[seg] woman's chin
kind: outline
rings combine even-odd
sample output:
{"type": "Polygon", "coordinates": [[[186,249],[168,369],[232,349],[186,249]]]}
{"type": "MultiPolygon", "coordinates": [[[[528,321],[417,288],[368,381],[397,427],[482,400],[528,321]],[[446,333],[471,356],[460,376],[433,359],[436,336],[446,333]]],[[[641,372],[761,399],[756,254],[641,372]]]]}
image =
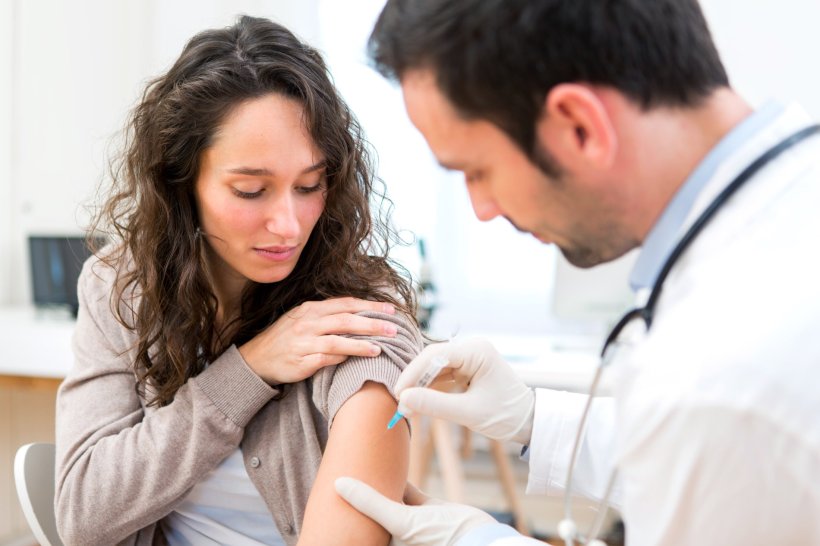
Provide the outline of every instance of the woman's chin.
{"type": "Polygon", "coordinates": [[[253,275],[248,276],[249,280],[258,284],[270,284],[280,282],[288,278],[292,272],[294,268],[278,268],[274,271],[255,272],[253,275]]]}

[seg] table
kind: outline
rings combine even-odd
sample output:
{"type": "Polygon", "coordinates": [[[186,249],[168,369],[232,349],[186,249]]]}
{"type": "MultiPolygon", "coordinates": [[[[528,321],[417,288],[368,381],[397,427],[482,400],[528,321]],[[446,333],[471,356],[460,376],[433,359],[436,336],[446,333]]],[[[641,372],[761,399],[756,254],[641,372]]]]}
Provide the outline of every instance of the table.
{"type": "Polygon", "coordinates": [[[523,381],[531,387],[556,389],[583,393],[587,392],[599,362],[600,340],[595,336],[580,335],[544,336],[500,334],[487,333],[483,336],[490,340],[523,381]]]}
{"type": "Polygon", "coordinates": [[[71,368],[73,360],[71,342],[75,323],[69,313],[54,309],[39,310],[29,306],[0,307],[0,376],[54,379],[61,380],[71,368]]]}

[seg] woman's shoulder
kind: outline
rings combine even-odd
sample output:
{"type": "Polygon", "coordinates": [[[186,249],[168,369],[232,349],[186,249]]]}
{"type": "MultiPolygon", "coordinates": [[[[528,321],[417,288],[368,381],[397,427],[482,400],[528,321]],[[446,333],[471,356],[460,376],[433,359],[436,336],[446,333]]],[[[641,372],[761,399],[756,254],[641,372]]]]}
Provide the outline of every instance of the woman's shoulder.
{"type": "Polygon", "coordinates": [[[390,359],[400,365],[409,363],[424,346],[424,339],[417,323],[413,318],[398,309],[395,313],[389,314],[372,311],[364,311],[356,314],[370,318],[374,318],[393,323],[398,331],[394,337],[380,336],[350,336],[357,338],[365,338],[381,347],[383,352],[387,351],[390,359]]]}
{"type": "Polygon", "coordinates": [[[397,328],[396,336],[349,336],[354,338],[365,339],[380,346],[381,352],[377,357],[350,357],[343,364],[322,368],[312,378],[314,403],[330,424],[338,411],[345,402],[368,382],[381,384],[393,395],[393,388],[401,372],[424,347],[424,339],[415,321],[401,312],[390,314],[363,311],[360,315],[392,322],[397,328]]]}
{"type": "Polygon", "coordinates": [[[84,263],[79,277],[78,288],[84,290],[86,294],[92,294],[99,291],[106,292],[113,286],[116,280],[117,264],[113,261],[114,257],[110,248],[106,247],[92,254],[84,263]]]}
{"type": "Polygon", "coordinates": [[[134,291],[133,286],[124,286],[126,276],[132,270],[133,264],[127,254],[118,248],[109,245],[99,250],[85,261],[78,279],[78,296],[81,305],[85,305],[93,315],[105,310],[110,312],[115,303],[121,304],[126,303],[133,298],[134,291]]]}

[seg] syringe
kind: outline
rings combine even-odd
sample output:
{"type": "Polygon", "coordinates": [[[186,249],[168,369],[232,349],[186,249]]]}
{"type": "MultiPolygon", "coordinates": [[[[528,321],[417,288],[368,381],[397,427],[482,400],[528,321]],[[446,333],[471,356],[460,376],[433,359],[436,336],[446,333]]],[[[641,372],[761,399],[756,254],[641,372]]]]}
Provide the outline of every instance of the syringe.
{"type": "MultiPolygon", "coordinates": [[[[446,358],[440,356],[436,356],[431,359],[431,364],[418,381],[415,386],[418,387],[428,387],[436,378],[444,367],[446,367],[449,362],[446,358]]],[[[400,419],[405,416],[397,410],[387,426],[388,430],[393,428],[400,419]]]]}

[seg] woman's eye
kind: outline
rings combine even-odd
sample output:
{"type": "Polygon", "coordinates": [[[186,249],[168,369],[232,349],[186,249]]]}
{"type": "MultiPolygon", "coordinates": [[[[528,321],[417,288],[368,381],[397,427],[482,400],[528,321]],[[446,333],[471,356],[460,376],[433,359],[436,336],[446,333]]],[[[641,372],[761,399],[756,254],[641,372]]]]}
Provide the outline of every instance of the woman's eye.
{"type": "Polygon", "coordinates": [[[324,188],[322,183],[318,183],[312,186],[300,186],[296,188],[296,191],[300,193],[305,194],[313,193],[319,191],[324,188]]]}
{"type": "Polygon", "coordinates": [[[244,199],[252,199],[257,197],[261,195],[263,190],[261,190],[254,192],[246,192],[239,190],[235,188],[232,188],[233,193],[237,196],[244,199]]]}

